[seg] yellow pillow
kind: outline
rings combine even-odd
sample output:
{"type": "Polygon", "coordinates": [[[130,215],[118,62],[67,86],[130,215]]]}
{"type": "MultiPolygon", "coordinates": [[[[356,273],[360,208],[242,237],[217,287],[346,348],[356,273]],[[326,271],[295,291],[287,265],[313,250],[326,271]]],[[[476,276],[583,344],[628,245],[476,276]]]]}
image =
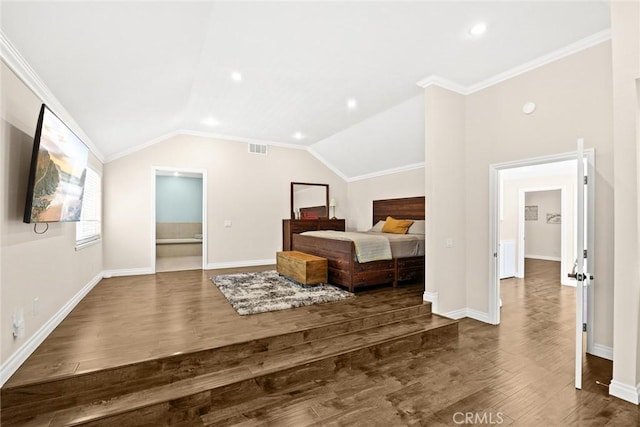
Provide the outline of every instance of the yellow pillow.
{"type": "Polygon", "coordinates": [[[385,223],[382,229],[382,233],[406,234],[409,228],[413,224],[414,220],[403,220],[395,219],[389,216],[385,219],[385,223]]]}

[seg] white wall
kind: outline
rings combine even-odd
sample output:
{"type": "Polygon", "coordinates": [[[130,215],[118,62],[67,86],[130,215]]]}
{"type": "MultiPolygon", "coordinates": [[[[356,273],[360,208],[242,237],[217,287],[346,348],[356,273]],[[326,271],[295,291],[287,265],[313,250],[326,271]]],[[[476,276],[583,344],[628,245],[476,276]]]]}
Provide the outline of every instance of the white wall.
{"type": "MultiPolygon", "coordinates": [[[[150,272],[155,247],[151,241],[152,225],[152,166],[207,170],[208,234],[208,263],[210,268],[243,264],[273,262],[276,252],[282,248],[282,219],[290,217],[290,181],[330,184],[330,197],[346,201],[347,184],[306,151],[302,150],[270,146],[267,156],[248,153],[247,144],[194,136],[179,135],[106,164],[104,185],[105,243],[104,268],[117,274],[150,272]],[[232,228],[223,227],[224,220],[232,220],[232,228]]],[[[336,216],[345,217],[347,206],[339,204],[336,209],[336,216]]]]}
{"type": "Polygon", "coordinates": [[[551,190],[549,191],[538,191],[525,193],[525,205],[529,206],[533,205],[538,206],[538,219],[535,221],[525,221],[525,257],[530,258],[545,259],[559,261],[561,260],[561,228],[560,224],[548,224],[546,216],[550,213],[562,213],[564,222],[568,217],[568,212],[561,212],[561,190],[551,190]]]}
{"type": "Polygon", "coordinates": [[[636,403],[640,401],[639,391],[640,377],[640,260],[640,208],[639,165],[640,120],[638,116],[639,102],[637,91],[638,79],[640,79],[640,6],[638,2],[623,2],[611,1],[613,82],[613,125],[615,198],[612,202],[615,208],[615,223],[614,240],[615,260],[614,327],[613,379],[610,388],[611,394],[636,403]]]}
{"type": "MultiPolygon", "coordinates": [[[[425,172],[426,212],[426,273],[425,298],[438,294],[437,298],[428,298],[435,303],[434,311],[440,314],[450,313],[467,307],[467,276],[473,277],[475,282],[478,276],[473,271],[466,268],[467,256],[465,243],[467,236],[465,189],[466,176],[465,153],[465,96],[434,86],[425,89],[425,130],[426,152],[425,172]]],[[[486,224],[474,230],[481,234],[487,227],[488,219],[486,224]]]]}
{"type": "MultiPolygon", "coordinates": [[[[101,278],[102,264],[102,243],[75,251],[75,223],[51,223],[46,234],[38,235],[33,232],[33,224],[22,223],[34,133],[41,102],[2,62],[1,67],[2,118],[0,122],[0,184],[2,204],[0,224],[1,260],[0,296],[2,317],[0,339],[2,371],[0,378],[3,382],[7,376],[46,335],[45,330],[63,318],[55,317],[68,308],[78,294],[94,285],[101,278]],[[12,338],[11,316],[15,309],[23,309],[26,324],[24,337],[12,338]],[[33,300],[38,297],[37,312],[33,308],[33,300]]],[[[90,165],[101,172],[102,166],[95,157],[90,155],[90,165]]]]}
{"type": "Polygon", "coordinates": [[[439,241],[434,245],[427,245],[427,291],[440,293],[440,305],[447,305],[452,309],[468,309],[487,314],[489,303],[489,269],[492,256],[489,232],[489,165],[560,153],[575,151],[577,137],[584,137],[586,148],[595,148],[596,241],[594,274],[596,278],[594,335],[596,343],[611,348],[613,333],[613,205],[612,86],[611,43],[605,42],[463,97],[456,113],[459,117],[446,122],[462,127],[464,134],[447,166],[436,166],[439,159],[430,157],[432,152],[454,149],[440,147],[450,142],[429,137],[430,116],[449,109],[449,102],[433,98],[433,87],[425,89],[427,104],[426,118],[427,200],[427,228],[437,234],[458,233],[457,243],[463,252],[447,263],[439,261],[453,252],[439,241]],[[429,206],[437,206],[436,200],[429,197],[431,187],[451,196],[444,207],[448,214],[429,215],[429,206]],[[453,282],[461,281],[466,291],[466,298],[450,295],[445,290],[453,282]],[[522,105],[529,101],[537,102],[535,114],[523,115],[522,105]],[[451,276],[453,264],[457,270],[468,272],[468,276],[451,276]]]}
{"type": "Polygon", "coordinates": [[[347,179],[363,176],[384,170],[390,170],[410,164],[421,164],[424,160],[424,103],[422,95],[418,95],[387,110],[314,144],[312,148],[318,155],[325,159],[344,174],[347,179]]]}
{"type": "Polygon", "coordinates": [[[362,231],[367,230],[372,227],[372,221],[373,213],[372,204],[373,200],[423,196],[425,195],[425,185],[424,168],[417,169],[385,175],[367,179],[350,182],[348,183],[347,202],[348,200],[347,229],[355,231],[362,231]]]}

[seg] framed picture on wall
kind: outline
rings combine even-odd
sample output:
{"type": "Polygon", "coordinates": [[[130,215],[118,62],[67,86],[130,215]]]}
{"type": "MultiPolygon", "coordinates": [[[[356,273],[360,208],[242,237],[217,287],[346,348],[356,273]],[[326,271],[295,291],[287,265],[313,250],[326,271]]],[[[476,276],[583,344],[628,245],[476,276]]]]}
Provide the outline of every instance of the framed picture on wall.
{"type": "Polygon", "coordinates": [[[525,221],[537,221],[538,219],[538,207],[537,205],[534,205],[530,206],[525,206],[525,210],[524,213],[525,217],[525,221]]]}
{"type": "Polygon", "coordinates": [[[547,224],[560,224],[561,222],[561,214],[559,213],[547,213],[546,216],[546,220],[547,224]]]}

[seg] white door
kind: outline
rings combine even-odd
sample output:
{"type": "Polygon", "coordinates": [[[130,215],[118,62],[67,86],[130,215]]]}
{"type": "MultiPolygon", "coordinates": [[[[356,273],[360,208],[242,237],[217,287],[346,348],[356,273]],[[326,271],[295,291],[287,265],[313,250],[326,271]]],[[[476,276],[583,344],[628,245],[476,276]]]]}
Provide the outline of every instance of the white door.
{"type": "Polygon", "coordinates": [[[588,185],[590,185],[588,173],[589,168],[585,168],[584,155],[584,143],[583,139],[578,139],[577,144],[577,183],[576,192],[577,196],[576,241],[576,250],[577,258],[575,271],[569,276],[576,279],[576,325],[575,364],[575,388],[582,389],[583,343],[587,325],[586,301],[588,288],[586,287],[592,277],[588,271],[590,267],[587,263],[587,254],[591,248],[587,248],[587,242],[592,240],[589,238],[585,238],[589,222],[587,216],[588,211],[587,204],[588,185]]]}

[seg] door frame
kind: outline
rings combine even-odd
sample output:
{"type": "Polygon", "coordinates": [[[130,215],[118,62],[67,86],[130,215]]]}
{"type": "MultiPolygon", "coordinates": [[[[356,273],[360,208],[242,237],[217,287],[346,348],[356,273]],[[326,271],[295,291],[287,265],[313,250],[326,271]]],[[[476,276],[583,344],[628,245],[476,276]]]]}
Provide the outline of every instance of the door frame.
{"type": "MultiPolygon", "coordinates": [[[[500,219],[500,188],[499,171],[513,168],[538,165],[576,159],[577,152],[569,152],[493,164],[489,164],[489,242],[490,246],[489,255],[489,275],[488,310],[489,324],[500,324],[500,283],[498,266],[500,219]]],[[[584,149],[584,157],[587,161],[587,169],[591,182],[588,187],[587,200],[587,206],[588,224],[586,224],[588,237],[587,246],[589,248],[587,260],[591,272],[596,278],[586,289],[587,295],[587,353],[593,353],[594,339],[593,341],[594,297],[593,287],[597,279],[596,267],[594,263],[595,199],[595,152],[593,148],[584,149]]]]}
{"type": "Polygon", "coordinates": [[[189,174],[200,174],[202,177],[202,269],[206,270],[208,266],[208,251],[207,202],[207,169],[199,169],[175,167],[157,166],[152,166],[151,171],[152,190],[151,193],[151,210],[152,214],[151,219],[151,239],[150,243],[151,251],[151,259],[152,273],[156,274],[156,177],[159,172],[175,172],[189,174]]]}

